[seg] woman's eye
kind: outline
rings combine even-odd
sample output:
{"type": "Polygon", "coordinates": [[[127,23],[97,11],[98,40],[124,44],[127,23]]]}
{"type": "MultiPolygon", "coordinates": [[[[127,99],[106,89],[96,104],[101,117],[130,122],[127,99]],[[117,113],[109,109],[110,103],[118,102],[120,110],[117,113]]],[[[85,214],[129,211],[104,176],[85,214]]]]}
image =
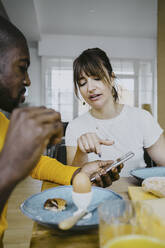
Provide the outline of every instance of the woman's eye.
{"type": "Polygon", "coordinates": [[[85,82],[79,82],[79,87],[81,87],[85,85],[87,83],[85,82]]]}

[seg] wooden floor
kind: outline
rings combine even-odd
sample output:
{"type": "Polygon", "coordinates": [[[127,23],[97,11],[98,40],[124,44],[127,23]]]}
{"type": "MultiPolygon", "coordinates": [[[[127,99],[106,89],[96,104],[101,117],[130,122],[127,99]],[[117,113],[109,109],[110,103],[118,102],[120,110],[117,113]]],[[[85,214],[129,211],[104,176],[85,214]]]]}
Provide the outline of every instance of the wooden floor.
{"type": "Polygon", "coordinates": [[[13,192],[9,200],[7,219],[8,219],[8,228],[6,232],[5,231],[4,242],[4,248],[28,248],[29,246],[31,234],[32,229],[33,221],[31,220],[27,217],[23,215],[19,208],[20,205],[25,199],[33,194],[40,192],[41,186],[41,181],[32,179],[30,176],[23,181],[19,184],[13,192]]]}

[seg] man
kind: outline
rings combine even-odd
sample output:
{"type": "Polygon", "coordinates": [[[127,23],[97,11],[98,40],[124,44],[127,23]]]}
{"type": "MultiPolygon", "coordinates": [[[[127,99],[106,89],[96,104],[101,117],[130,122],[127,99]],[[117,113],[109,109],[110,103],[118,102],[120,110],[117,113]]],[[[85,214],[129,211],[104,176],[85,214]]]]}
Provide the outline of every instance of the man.
{"type": "MultiPolygon", "coordinates": [[[[75,174],[81,170],[78,167],[66,166],[54,159],[41,155],[51,139],[55,143],[59,142],[62,136],[62,127],[60,115],[59,113],[53,110],[42,107],[32,107],[19,109],[15,109],[25,100],[24,94],[26,90],[25,87],[29,87],[31,83],[27,72],[30,62],[29,52],[26,40],[23,34],[12,24],[0,16],[0,108],[4,110],[12,113],[10,121],[0,112],[0,198],[0,211],[1,215],[0,222],[0,236],[2,237],[7,225],[5,217],[6,209],[5,204],[15,186],[31,172],[32,177],[42,180],[49,180],[61,184],[70,184],[75,174]]],[[[95,172],[99,172],[96,177],[97,179],[96,184],[100,186],[107,186],[111,184],[112,180],[109,175],[106,174],[104,167],[112,163],[112,161],[95,161],[84,166],[82,170],[89,176],[95,172]]],[[[118,171],[114,169],[113,180],[119,179],[118,171]]]]}

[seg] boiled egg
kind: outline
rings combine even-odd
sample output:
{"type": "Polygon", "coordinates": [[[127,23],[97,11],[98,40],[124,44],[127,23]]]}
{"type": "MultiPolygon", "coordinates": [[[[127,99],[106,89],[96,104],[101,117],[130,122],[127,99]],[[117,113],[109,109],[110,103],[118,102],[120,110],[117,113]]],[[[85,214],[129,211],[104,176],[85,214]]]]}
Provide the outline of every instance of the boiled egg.
{"type": "Polygon", "coordinates": [[[73,182],[73,191],[77,193],[87,193],[91,191],[91,183],[89,178],[85,173],[81,172],[79,173],[74,177],[73,182]]]}
{"type": "Polygon", "coordinates": [[[89,205],[91,201],[92,197],[91,184],[89,177],[84,173],[80,172],[75,176],[73,180],[73,184],[72,199],[75,205],[77,206],[78,210],[86,209],[89,205]]]}

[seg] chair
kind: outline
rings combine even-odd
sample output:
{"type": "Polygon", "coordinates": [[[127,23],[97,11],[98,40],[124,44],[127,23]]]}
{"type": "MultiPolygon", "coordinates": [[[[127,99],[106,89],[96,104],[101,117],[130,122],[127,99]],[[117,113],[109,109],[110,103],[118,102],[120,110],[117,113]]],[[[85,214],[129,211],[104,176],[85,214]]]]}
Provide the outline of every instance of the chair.
{"type": "Polygon", "coordinates": [[[147,165],[146,167],[153,167],[158,166],[156,164],[151,158],[147,152],[145,148],[144,150],[144,160],[147,165]]]}
{"type": "Polygon", "coordinates": [[[62,139],[61,143],[54,145],[48,145],[46,151],[46,155],[52,158],[55,158],[60,162],[64,164],[66,164],[66,151],[65,140],[65,136],[66,128],[68,124],[68,122],[63,122],[64,135],[62,139]]]}

